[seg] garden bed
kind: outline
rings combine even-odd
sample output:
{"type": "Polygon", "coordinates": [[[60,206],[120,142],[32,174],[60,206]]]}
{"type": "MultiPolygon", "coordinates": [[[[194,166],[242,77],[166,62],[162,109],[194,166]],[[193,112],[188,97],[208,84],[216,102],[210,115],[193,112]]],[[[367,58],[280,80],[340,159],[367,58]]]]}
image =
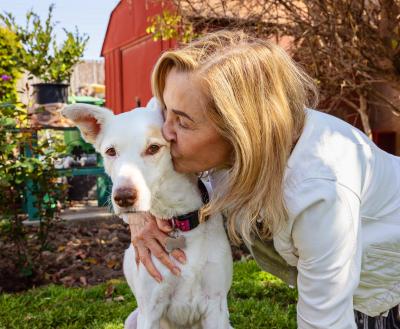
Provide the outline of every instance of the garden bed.
{"type": "MultiPolygon", "coordinates": [[[[121,220],[115,218],[106,220],[90,220],[86,222],[74,222],[56,221],[49,234],[49,243],[46,250],[39,252],[40,245],[33,239],[28,239],[29,249],[37,251],[38,258],[35,263],[36,270],[32,273],[19,273],[15,263],[14,250],[15,246],[10,242],[0,242],[0,289],[4,291],[18,291],[28,289],[32,287],[51,283],[62,284],[66,286],[83,286],[95,284],[114,278],[122,276],[122,259],[125,248],[129,245],[130,239],[129,229],[121,220]]],[[[29,226],[27,228],[31,237],[37,234],[38,226],[29,226]]]]}
{"type": "MultiPolygon", "coordinates": [[[[93,219],[86,221],[55,221],[54,226],[50,229],[48,247],[43,251],[39,251],[41,245],[33,238],[37,233],[38,227],[30,226],[26,228],[29,232],[27,242],[29,249],[34,251],[38,257],[35,263],[36,270],[31,273],[27,271],[20,273],[16,267],[15,252],[15,244],[0,239],[0,292],[16,292],[51,283],[62,284],[67,287],[94,285],[115,278],[123,277],[122,266],[123,254],[130,242],[130,235],[128,226],[119,218],[114,217],[110,219],[93,219]]],[[[233,248],[234,259],[240,259],[247,253],[239,248],[233,248]]]]}

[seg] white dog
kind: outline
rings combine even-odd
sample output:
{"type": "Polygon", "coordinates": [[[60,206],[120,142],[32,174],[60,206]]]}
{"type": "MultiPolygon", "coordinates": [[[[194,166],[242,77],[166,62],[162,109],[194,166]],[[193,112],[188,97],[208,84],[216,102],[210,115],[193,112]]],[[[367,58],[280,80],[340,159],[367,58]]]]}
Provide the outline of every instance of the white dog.
{"type": "MultiPolygon", "coordinates": [[[[138,305],[137,329],[175,328],[196,328],[211,329],[230,328],[227,301],[227,294],[231,286],[232,274],[232,256],[221,215],[212,216],[206,221],[196,226],[197,211],[203,204],[196,176],[180,174],[174,171],[170,155],[169,145],[162,136],[161,131],[163,120],[158,102],[153,99],[146,107],[117,115],[104,108],[83,104],[69,105],[62,111],[63,115],[75,122],[85,140],[93,144],[95,148],[104,158],[105,171],[113,181],[112,200],[115,213],[123,218],[127,213],[150,211],[155,217],[173,221],[179,229],[175,232],[185,238],[186,245],[183,249],[187,257],[187,263],[183,266],[174,261],[177,266],[181,268],[181,276],[175,276],[153,256],[152,260],[164,279],[158,284],[148,273],[142,263],[137,267],[135,261],[135,251],[132,245],[126,250],[124,260],[124,274],[136,298],[138,305]]],[[[125,323],[125,328],[136,328],[136,319],[132,322],[133,312],[125,323]]]]}

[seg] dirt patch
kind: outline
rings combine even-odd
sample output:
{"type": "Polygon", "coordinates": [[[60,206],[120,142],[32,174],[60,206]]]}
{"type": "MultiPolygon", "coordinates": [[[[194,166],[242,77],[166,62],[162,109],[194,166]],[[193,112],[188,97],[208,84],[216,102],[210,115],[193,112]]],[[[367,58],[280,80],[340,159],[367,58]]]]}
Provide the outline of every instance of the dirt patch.
{"type": "MultiPolygon", "coordinates": [[[[130,242],[130,234],[128,226],[119,218],[114,217],[110,219],[95,220],[75,222],[56,221],[49,235],[49,245],[47,250],[39,252],[39,245],[34,244],[34,239],[28,239],[29,248],[37,251],[36,270],[32,273],[22,275],[16,267],[14,253],[15,247],[11,242],[0,241],[0,292],[16,292],[51,283],[62,284],[69,287],[74,286],[83,286],[92,285],[123,276],[122,267],[123,255],[130,242]]],[[[244,249],[233,248],[234,259],[239,259],[248,254],[244,249]]],[[[31,236],[35,235],[39,228],[32,226],[27,228],[31,236]]]]}
{"type": "MultiPolygon", "coordinates": [[[[30,250],[38,250],[38,256],[32,275],[20,274],[16,267],[13,255],[14,246],[11,242],[3,243],[0,247],[0,289],[4,291],[18,291],[28,289],[35,286],[51,283],[61,283],[67,286],[84,286],[99,283],[113,278],[122,276],[122,264],[123,254],[130,241],[129,227],[117,218],[105,220],[91,220],[87,222],[74,222],[68,223],[57,221],[49,234],[49,244],[47,250],[39,252],[39,245],[35,246],[33,239],[28,241],[30,250]]],[[[27,228],[33,237],[39,228],[32,226],[27,228]]]]}

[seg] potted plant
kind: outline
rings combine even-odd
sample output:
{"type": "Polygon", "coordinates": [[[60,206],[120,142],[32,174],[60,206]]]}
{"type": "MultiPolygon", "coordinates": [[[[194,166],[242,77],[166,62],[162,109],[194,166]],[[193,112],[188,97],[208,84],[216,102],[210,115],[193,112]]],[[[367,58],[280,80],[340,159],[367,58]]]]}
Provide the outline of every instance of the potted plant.
{"type": "Polygon", "coordinates": [[[42,22],[41,17],[31,10],[26,13],[26,25],[22,26],[17,24],[14,17],[11,13],[0,14],[0,19],[11,31],[15,33],[23,46],[20,67],[28,71],[31,77],[35,77],[41,80],[41,83],[34,84],[36,103],[41,104],[67,102],[69,83],[75,64],[79,63],[82,57],[89,38],[86,34],[80,35],[77,28],[72,32],[65,30],[66,38],[60,46],[56,44],[54,29],[56,24],[53,20],[53,16],[54,4],[51,3],[46,20],[42,22]]]}

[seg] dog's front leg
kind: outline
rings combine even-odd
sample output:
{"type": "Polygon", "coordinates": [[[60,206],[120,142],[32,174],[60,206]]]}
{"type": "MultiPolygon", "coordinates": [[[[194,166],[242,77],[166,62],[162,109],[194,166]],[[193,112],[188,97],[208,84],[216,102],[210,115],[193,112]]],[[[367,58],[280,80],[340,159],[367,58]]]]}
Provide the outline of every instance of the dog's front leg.
{"type": "Polygon", "coordinates": [[[154,298],[152,298],[149,295],[147,300],[140,298],[137,299],[139,306],[137,310],[138,311],[137,316],[137,325],[135,329],[160,329],[160,322],[164,309],[164,305],[158,303],[158,305],[154,303],[154,298]]]}
{"type": "MultiPolygon", "coordinates": [[[[161,329],[160,321],[164,313],[166,308],[170,301],[170,286],[164,283],[158,284],[156,283],[157,286],[149,289],[150,286],[145,284],[138,289],[136,289],[138,295],[136,296],[139,307],[139,311],[137,325],[137,329],[161,329]]],[[[155,280],[151,278],[146,274],[146,277],[150,280],[155,280]]],[[[141,280],[141,282],[145,282],[145,280],[141,280]]],[[[140,269],[144,271],[144,268],[140,269]]]]}
{"type": "Polygon", "coordinates": [[[206,312],[203,317],[201,322],[202,324],[202,328],[211,329],[231,329],[229,321],[229,314],[226,296],[218,295],[208,301],[207,308],[206,312]]]}
{"type": "Polygon", "coordinates": [[[158,284],[146,271],[142,263],[138,268],[135,263],[135,250],[131,244],[125,252],[123,268],[125,277],[132,291],[135,295],[139,307],[129,315],[124,324],[124,329],[145,329],[149,328],[160,329],[159,322],[165,306],[164,307],[160,297],[164,294],[168,295],[166,289],[166,285],[158,284]]]}
{"type": "Polygon", "coordinates": [[[160,318],[155,318],[154,315],[155,314],[151,315],[143,313],[139,313],[138,318],[137,325],[137,329],[160,329],[160,318]]]}

